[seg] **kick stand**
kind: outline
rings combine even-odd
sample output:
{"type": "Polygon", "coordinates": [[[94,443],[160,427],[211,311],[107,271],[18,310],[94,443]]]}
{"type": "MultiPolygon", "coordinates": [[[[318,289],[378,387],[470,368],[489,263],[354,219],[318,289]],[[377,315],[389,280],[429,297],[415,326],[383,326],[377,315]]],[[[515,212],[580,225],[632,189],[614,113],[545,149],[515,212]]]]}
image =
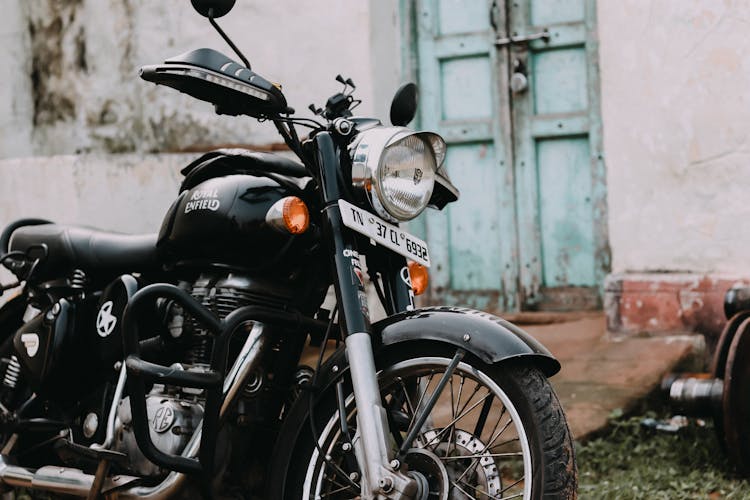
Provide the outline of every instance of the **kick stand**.
{"type": "Polygon", "coordinates": [[[99,463],[92,486],[87,497],[87,500],[99,500],[101,497],[101,491],[110,468],[110,460],[107,458],[103,458],[99,463]]]}

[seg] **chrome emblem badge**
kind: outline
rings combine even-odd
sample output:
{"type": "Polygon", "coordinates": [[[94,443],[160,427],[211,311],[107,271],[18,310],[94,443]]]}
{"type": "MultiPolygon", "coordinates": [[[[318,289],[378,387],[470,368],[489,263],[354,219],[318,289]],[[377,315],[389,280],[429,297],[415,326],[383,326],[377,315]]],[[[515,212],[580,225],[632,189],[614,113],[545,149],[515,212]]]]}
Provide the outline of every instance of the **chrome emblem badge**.
{"type": "Polygon", "coordinates": [[[111,301],[106,301],[102,306],[97,315],[96,326],[99,336],[106,337],[112,333],[117,323],[117,317],[112,314],[113,302],[111,301]]]}
{"type": "Polygon", "coordinates": [[[39,336],[35,333],[27,333],[21,335],[21,340],[26,350],[28,356],[32,358],[37,354],[39,347],[39,336]]]}

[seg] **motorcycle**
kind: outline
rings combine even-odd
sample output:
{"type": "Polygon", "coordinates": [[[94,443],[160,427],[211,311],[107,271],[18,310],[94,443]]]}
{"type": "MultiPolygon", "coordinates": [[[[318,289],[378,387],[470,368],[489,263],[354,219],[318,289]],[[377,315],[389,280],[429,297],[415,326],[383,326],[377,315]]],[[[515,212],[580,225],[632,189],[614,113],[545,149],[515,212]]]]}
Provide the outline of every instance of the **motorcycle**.
{"type": "Polygon", "coordinates": [[[185,167],[179,193],[155,235],[124,235],[30,219],[14,222],[0,235],[1,263],[17,277],[15,295],[0,308],[0,482],[7,493],[46,498],[57,495],[106,498],[433,499],[576,498],[577,477],[572,441],[563,411],[548,381],[561,365],[542,345],[513,324],[490,314],[458,307],[415,308],[415,296],[426,289],[431,261],[427,244],[398,226],[429,208],[440,210],[460,197],[443,165],[447,145],[438,134],[407,129],[417,110],[417,86],[404,84],[392,100],[390,127],[376,119],[353,116],[355,83],[338,76],[345,88],[314,110],[316,119],[296,117],[279,87],[260,76],[215,20],[231,11],[235,0],[192,0],[192,5],[230,45],[242,64],[212,49],[197,49],[140,70],[141,78],[214,104],[218,114],[247,116],[272,123],[296,158],[231,148],[209,152],[185,167]],[[365,283],[369,281],[388,317],[371,324],[365,283]],[[314,368],[299,365],[306,344],[320,348],[314,368]],[[330,286],[335,290],[335,305],[324,307],[330,286]],[[296,127],[308,127],[309,134],[301,139],[296,127]]]}

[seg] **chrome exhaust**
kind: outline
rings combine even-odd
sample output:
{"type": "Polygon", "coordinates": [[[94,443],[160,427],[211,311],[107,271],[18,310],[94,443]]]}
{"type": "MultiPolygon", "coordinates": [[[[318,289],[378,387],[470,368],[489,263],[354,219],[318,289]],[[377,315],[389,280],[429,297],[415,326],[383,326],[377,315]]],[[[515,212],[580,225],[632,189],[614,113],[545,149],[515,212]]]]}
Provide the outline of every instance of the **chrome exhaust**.
{"type": "MultiPolygon", "coordinates": [[[[36,470],[9,464],[6,456],[0,455],[0,483],[8,486],[46,491],[87,498],[94,482],[95,476],[74,468],[46,466],[36,470]]],[[[225,402],[219,411],[222,418],[234,399],[245,384],[260,358],[265,342],[262,323],[255,322],[243,347],[228,374],[224,387],[225,402]]],[[[137,477],[121,475],[111,476],[105,480],[102,490],[103,495],[116,492],[118,499],[136,500],[165,500],[174,498],[183,486],[187,478],[185,474],[171,472],[160,484],[150,487],[129,485],[141,479],[137,477]]],[[[181,454],[192,459],[198,455],[202,433],[200,427],[193,435],[181,454]]]]}
{"type": "MultiPolygon", "coordinates": [[[[4,484],[11,486],[78,496],[87,496],[94,482],[94,475],[89,475],[78,469],[53,466],[45,466],[37,470],[29,469],[8,464],[6,457],[0,456],[0,478],[4,484]]],[[[140,478],[130,476],[118,475],[107,479],[104,484],[103,493],[110,492],[124,487],[140,478]]]]}

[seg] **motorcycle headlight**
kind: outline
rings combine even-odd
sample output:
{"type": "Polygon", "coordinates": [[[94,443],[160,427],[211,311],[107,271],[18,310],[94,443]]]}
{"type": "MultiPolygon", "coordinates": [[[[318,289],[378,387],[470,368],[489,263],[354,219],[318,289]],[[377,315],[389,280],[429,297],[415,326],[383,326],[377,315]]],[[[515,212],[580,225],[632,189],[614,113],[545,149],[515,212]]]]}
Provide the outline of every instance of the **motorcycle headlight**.
{"type": "Polygon", "coordinates": [[[435,176],[445,157],[445,143],[439,135],[428,132],[416,132],[403,127],[378,127],[361,132],[351,145],[353,186],[364,194],[378,215],[392,222],[408,221],[419,215],[426,207],[431,197],[435,183],[435,176]]]}

